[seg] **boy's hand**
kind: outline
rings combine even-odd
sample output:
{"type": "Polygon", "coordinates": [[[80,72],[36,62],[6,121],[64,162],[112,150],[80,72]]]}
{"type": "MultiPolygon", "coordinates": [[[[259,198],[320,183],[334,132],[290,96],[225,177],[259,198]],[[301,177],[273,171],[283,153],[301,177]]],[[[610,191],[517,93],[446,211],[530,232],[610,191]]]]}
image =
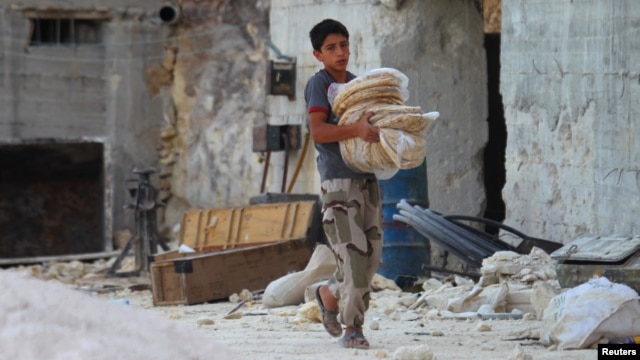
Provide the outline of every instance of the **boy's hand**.
{"type": "Polygon", "coordinates": [[[365,141],[370,142],[379,142],[379,129],[369,123],[369,119],[373,116],[373,112],[367,112],[356,122],[358,129],[357,134],[358,132],[358,137],[365,141]]]}

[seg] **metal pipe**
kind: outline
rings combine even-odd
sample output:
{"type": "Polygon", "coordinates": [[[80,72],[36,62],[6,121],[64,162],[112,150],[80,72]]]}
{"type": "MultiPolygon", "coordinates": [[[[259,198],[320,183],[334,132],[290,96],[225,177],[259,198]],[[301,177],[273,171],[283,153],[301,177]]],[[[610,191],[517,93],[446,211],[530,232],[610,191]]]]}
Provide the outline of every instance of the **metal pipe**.
{"type": "Polygon", "coordinates": [[[287,193],[291,193],[296,181],[300,171],[303,163],[305,159],[309,144],[310,138],[310,134],[308,131],[305,136],[305,139],[302,151],[299,158],[291,180],[287,189],[287,193]]]}
{"type": "Polygon", "coordinates": [[[417,231],[421,233],[431,240],[435,241],[448,251],[474,267],[480,267],[483,258],[493,254],[478,246],[464,236],[460,236],[443,224],[436,221],[429,214],[424,212],[417,206],[412,206],[403,199],[397,205],[400,214],[393,216],[394,220],[404,222],[414,227],[417,231]]]}
{"type": "Polygon", "coordinates": [[[284,157],[283,175],[281,189],[281,193],[285,193],[286,187],[288,168],[288,163],[290,146],[289,141],[288,134],[284,133],[281,135],[284,143],[284,157]]]}
{"type": "Polygon", "coordinates": [[[437,243],[455,256],[475,267],[479,267],[480,262],[474,257],[462,251],[459,245],[456,241],[446,240],[446,235],[444,234],[438,229],[431,227],[419,218],[418,214],[411,213],[404,210],[400,210],[400,214],[394,214],[393,219],[397,221],[405,223],[411,226],[428,239],[437,243]]]}
{"type": "Polygon", "coordinates": [[[170,2],[166,2],[160,9],[158,13],[160,20],[164,23],[172,25],[177,23],[182,17],[182,11],[180,6],[170,2]]]}
{"type": "Polygon", "coordinates": [[[271,151],[267,151],[265,161],[262,180],[261,184],[260,193],[264,193],[266,182],[269,164],[270,161],[271,151]]]}
{"type": "Polygon", "coordinates": [[[413,207],[417,210],[417,213],[430,222],[445,229],[448,234],[454,238],[459,237],[464,241],[460,242],[464,245],[468,244],[470,248],[477,252],[490,255],[497,251],[505,250],[507,247],[506,245],[498,244],[488,241],[480,236],[464,229],[447,220],[441,215],[436,213],[429,209],[425,209],[417,205],[413,207]]]}

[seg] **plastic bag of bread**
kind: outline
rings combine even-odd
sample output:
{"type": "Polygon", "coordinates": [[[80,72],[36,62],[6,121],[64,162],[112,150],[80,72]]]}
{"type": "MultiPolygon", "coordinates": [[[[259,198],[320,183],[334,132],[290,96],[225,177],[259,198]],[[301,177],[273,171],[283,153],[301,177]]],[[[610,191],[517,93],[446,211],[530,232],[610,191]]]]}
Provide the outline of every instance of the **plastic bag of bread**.
{"type": "Polygon", "coordinates": [[[407,89],[409,80],[402,72],[392,68],[380,68],[368,71],[348,83],[342,84],[335,83],[330,85],[328,92],[328,97],[333,111],[336,116],[341,117],[345,110],[360,103],[373,100],[377,102],[401,104],[408,100],[409,94],[407,89]]]}
{"type": "Polygon", "coordinates": [[[424,114],[421,108],[404,104],[409,97],[408,87],[408,78],[398,70],[390,68],[382,68],[372,70],[346,84],[332,84],[327,91],[333,112],[339,117],[338,125],[347,125],[358,121],[365,112],[374,112],[369,122],[380,129],[380,142],[374,143],[366,142],[359,138],[352,138],[340,142],[341,155],[348,165],[360,171],[375,173],[379,179],[390,179],[401,169],[412,169],[422,164],[426,155],[426,129],[440,114],[436,112],[424,114]]]}

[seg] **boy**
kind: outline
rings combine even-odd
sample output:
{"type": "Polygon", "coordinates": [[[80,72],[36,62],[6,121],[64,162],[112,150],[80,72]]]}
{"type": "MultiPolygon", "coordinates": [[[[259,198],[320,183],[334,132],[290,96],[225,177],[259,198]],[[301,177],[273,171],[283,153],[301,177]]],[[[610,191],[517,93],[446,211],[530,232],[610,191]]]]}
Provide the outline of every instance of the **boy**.
{"type": "Polygon", "coordinates": [[[345,348],[369,349],[369,343],[363,335],[363,328],[365,313],[369,306],[371,281],[380,263],[382,246],[382,227],[381,204],[377,180],[374,174],[358,172],[350,168],[341,157],[338,141],[356,137],[371,142],[379,142],[378,129],[369,123],[370,113],[365,114],[354,124],[338,126],[338,120],[331,111],[327,90],[331,83],[345,83],[355,78],[347,69],[350,54],[349,47],[349,33],[344,25],[332,19],[325,19],[313,27],[309,33],[314,55],[325,67],[312,76],[305,87],[305,98],[311,135],[317,151],[317,167],[322,181],[323,227],[336,258],[337,271],[327,284],[316,288],[316,297],[322,313],[322,321],[326,330],[334,337],[339,337],[343,334],[342,324],[346,325],[345,334],[338,342],[345,348]],[[338,309],[338,299],[343,301],[343,309],[338,309]]]}

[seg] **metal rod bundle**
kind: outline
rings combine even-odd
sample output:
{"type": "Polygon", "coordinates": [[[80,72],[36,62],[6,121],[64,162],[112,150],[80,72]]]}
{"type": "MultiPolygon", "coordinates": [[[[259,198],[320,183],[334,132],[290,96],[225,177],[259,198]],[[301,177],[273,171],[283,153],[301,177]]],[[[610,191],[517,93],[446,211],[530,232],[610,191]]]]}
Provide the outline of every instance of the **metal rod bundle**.
{"type": "Polygon", "coordinates": [[[461,226],[428,209],[423,208],[418,205],[412,205],[403,199],[396,205],[400,213],[392,215],[394,220],[409,225],[425,237],[441,246],[450,253],[464,261],[474,268],[481,268],[483,259],[492,255],[497,251],[510,250],[514,249],[506,243],[496,242],[492,241],[478,231],[474,231],[467,227],[461,226]]]}

